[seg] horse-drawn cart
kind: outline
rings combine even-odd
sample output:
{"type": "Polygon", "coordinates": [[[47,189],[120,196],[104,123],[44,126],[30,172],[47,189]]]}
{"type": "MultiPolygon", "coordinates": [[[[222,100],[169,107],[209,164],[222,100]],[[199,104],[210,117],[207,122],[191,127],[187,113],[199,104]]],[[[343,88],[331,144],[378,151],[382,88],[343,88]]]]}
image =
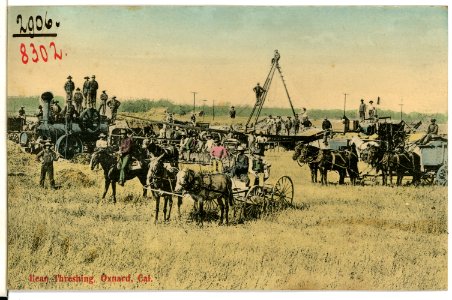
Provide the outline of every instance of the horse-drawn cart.
{"type": "Polygon", "coordinates": [[[288,176],[283,176],[278,179],[274,185],[265,183],[261,185],[253,185],[247,188],[246,183],[238,179],[233,179],[233,191],[235,203],[234,212],[235,216],[240,221],[258,218],[276,211],[292,207],[293,204],[294,190],[292,179],[288,176]]]}
{"type": "Polygon", "coordinates": [[[430,185],[435,184],[443,186],[447,186],[448,182],[448,173],[447,166],[448,168],[447,157],[447,141],[443,139],[439,139],[428,142],[426,145],[417,145],[414,151],[416,153],[420,156],[421,170],[421,181],[423,184],[430,185]]]}

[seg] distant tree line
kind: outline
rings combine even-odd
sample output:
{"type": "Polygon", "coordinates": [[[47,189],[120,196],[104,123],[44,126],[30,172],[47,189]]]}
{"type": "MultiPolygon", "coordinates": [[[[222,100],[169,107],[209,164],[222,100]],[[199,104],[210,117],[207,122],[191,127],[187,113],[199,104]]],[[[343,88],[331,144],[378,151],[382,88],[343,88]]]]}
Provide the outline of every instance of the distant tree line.
{"type": "MultiPolygon", "coordinates": [[[[148,99],[138,99],[123,101],[119,100],[122,102],[118,112],[132,112],[130,113],[145,112],[154,109],[159,109],[164,108],[177,115],[191,114],[193,110],[193,106],[188,104],[178,105],[167,99],[160,99],[156,100],[148,99]]],[[[9,96],[7,103],[7,110],[9,114],[16,114],[20,108],[20,106],[24,106],[27,114],[34,114],[39,104],[39,96],[29,97],[15,97],[9,96]]],[[[447,114],[438,113],[430,114],[415,112],[411,113],[403,113],[403,119],[407,122],[416,122],[421,121],[424,123],[428,122],[430,118],[436,118],[438,123],[447,123],[447,114]]],[[[332,119],[339,119],[343,117],[343,110],[337,109],[308,109],[308,115],[313,120],[323,119],[325,117],[332,119]]],[[[292,116],[292,112],[290,108],[268,108],[264,107],[261,112],[262,117],[271,115],[274,116],[292,116]]],[[[392,120],[400,120],[400,112],[378,109],[378,117],[391,117],[392,120]]],[[[234,106],[238,117],[245,117],[249,116],[252,110],[252,106],[234,106]]],[[[215,116],[227,116],[229,112],[230,104],[214,106],[215,116]]],[[[196,106],[197,113],[204,109],[205,116],[212,116],[213,111],[212,106],[208,105],[204,106],[196,106]]],[[[357,110],[346,110],[346,116],[352,120],[357,119],[357,110]]],[[[55,99],[58,100],[61,106],[65,104],[64,98],[56,95],[55,99]]],[[[296,108],[296,112],[300,113],[300,108],[296,108]]]]}

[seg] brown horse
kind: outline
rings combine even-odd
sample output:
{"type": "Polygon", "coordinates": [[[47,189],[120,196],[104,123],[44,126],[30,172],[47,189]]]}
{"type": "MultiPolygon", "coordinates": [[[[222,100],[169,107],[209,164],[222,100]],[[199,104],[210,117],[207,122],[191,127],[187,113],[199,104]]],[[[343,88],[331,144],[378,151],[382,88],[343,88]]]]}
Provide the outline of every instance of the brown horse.
{"type": "MultiPolygon", "coordinates": [[[[173,201],[173,195],[176,183],[177,168],[169,166],[165,166],[163,158],[164,154],[156,158],[152,158],[150,163],[146,182],[148,187],[153,189],[152,194],[156,201],[155,218],[154,224],[157,224],[158,220],[159,209],[160,201],[160,197],[164,197],[164,206],[163,210],[165,222],[169,221],[171,213],[173,201]],[[169,203],[169,211],[166,209],[169,203]],[[159,190],[163,192],[155,191],[159,190]]],[[[182,196],[178,196],[178,213],[179,219],[181,215],[180,211],[180,207],[182,203],[182,196]]]]}
{"type": "Polygon", "coordinates": [[[300,165],[305,163],[308,164],[311,174],[311,180],[313,183],[317,183],[317,178],[319,163],[317,160],[319,153],[320,148],[306,144],[300,143],[295,147],[294,152],[292,159],[297,161],[300,165]]]}
{"type": "Polygon", "coordinates": [[[224,174],[219,173],[213,174],[195,174],[194,170],[184,169],[178,172],[175,191],[178,192],[184,191],[192,197],[197,205],[197,222],[201,227],[203,223],[203,202],[217,200],[221,212],[219,225],[223,225],[223,219],[226,218],[226,224],[229,224],[228,214],[229,210],[229,206],[233,206],[232,182],[230,177],[224,174]]]}
{"type": "MultiPolygon", "coordinates": [[[[92,171],[99,163],[103,169],[105,182],[104,191],[102,195],[102,199],[104,199],[111,183],[112,191],[112,195],[114,203],[116,203],[116,184],[119,180],[120,171],[117,167],[117,159],[112,151],[105,149],[102,150],[99,150],[93,153],[91,158],[90,165],[92,171]]],[[[136,177],[144,187],[146,183],[146,175],[148,171],[148,163],[141,163],[141,167],[133,170],[127,170],[125,176],[125,181],[131,180],[136,177]]],[[[146,197],[147,193],[147,189],[143,187],[143,197],[146,197]]]]}

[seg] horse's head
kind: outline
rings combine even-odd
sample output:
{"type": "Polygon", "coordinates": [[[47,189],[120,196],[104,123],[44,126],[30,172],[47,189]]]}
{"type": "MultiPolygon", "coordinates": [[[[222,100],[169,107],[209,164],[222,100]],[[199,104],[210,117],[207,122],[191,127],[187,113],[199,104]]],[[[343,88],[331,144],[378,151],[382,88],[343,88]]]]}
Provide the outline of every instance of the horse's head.
{"type": "Polygon", "coordinates": [[[194,175],[195,175],[193,171],[186,168],[184,168],[177,173],[176,178],[176,183],[175,192],[179,192],[186,188],[191,184],[192,184],[194,179],[194,175]]]}
{"type": "Polygon", "coordinates": [[[164,154],[160,155],[161,156],[151,158],[150,160],[148,173],[148,177],[157,176],[155,175],[160,174],[163,169],[163,162],[162,157],[163,159],[164,154]]]}
{"type": "Polygon", "coordinates": [[[100,155],[101,157],[100,151],[96,151],[92,154],[90,162],[90,169],[93,170],[94,170],[94,169],[100,162],[100,155]]]}
{"type": "Polygon", "coordinates": [[[367,155],[365,156],[363,156],[363,160],[368,163],[374,166],[380,162],[384,154],[384,152],[382,148],[378,145],[369,145],[367,149],[367,155]]]}
{"type": "Polygon", "coordinates": [[[301,143],[297,143],[296,147],[295,145],[294,153],[292,157],[293,160],[297,160],[301,153],[302,149],[304,145],[301,143]]]}

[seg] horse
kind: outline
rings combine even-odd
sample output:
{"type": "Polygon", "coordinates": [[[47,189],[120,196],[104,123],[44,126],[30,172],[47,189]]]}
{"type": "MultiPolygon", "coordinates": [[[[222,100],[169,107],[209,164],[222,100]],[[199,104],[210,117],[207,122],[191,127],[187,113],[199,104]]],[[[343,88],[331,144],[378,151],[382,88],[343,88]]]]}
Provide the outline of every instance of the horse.
{"type": "Polygon", "coordinates": [[[420,167],[420,157],[416,153],[410,152],[404,150],[400,151],[395,151],[385,150],[385,148],[380,146],[372,146],[369,150],[369,163],[376,168],[376,172],[382,171],[382,184],[387,185],[387,180],[388,176],[392,186],[392,175],[394,171],[397,177],[396,184],[401,185],[403,177],[407,172],[414,177],[412,183],[418,184],[420,180],[420,176],[421,172],[420,167]]]}
{"type": "Polygon", "coordinates": [[[314,146],[308,144],[298,143],[294,150],[294,155],[293,153],[292,159],[302,163],[307,163],[310,169],[311,173],[311,181],[314,183],[318,182],[317,181],[317,177],[319,165],[319,163],[317,159],[319,152],[320,149],[314,146]]]}
{"type": "MultiPolygon", "coordinates": [[[[117,159],[112,151],[105,149],[95,151],[92,155],[90,162],[90,167],[92,171],[99,163],[103,169],[105,182],[103,196],[102,194],[102,199],[104,199],[111,183],[112,191],[113,202],[116,203],[116,184],[119,180],[120,169],[117,168],[117,159]]],[[[140,182],[144,187],[146,183],[146,177],[149,166],[145,163],[141,162],[141,167],[137,169],[128,169],[125,173],[125,181],[131,180],[136,177],[140,180],[140,182]]],[[[143,187],[143,197],[147,197],[147,189],[143,187]]]]}
{"type": "Polygon", "coordinates": [[[367,163],[370,163],[369,158],[369,152],[371,147],[377,147],[381,144],[375,141],[364,141],[358,137],[356,136],[355,136],[351,138],[350,144],[355,146],[358,158],[358,160],[361,160],[367,163]]]}
{"type": "Polygon", "coordinates": [[[223,225],[223,219],[225,218],[227,226],[229,222],[228,216],[229,206],[233,206],[234,202],[232,188],[232,182],[230,177],[222,173],[210,174],[197,174],[192,170],[185,168],[178,172],[177,176],[175,192],[180,192],[183,190],[193,198],[198,207],[197,212],[197,222],[201,227],[203,224],[203,201],[214,201],[216,198],[221,211],[219,225],[223,225]]]}
{"type": "MultiPolygon", "coordinates": [[[[174,193],[174,188],[176,184],[176,175],[178,169],[169,165],[170,164],[165,165],[163,159],[165,152],[158,157],[151,158],[149,165],[149,169],[147,174],[146,183],[147,187],[149,187],[155,190],[159,190],[170,193],[174,193]]],[[[157,224],[158,220],[159,207],[160,203],[160,197],[162,196],[164,199],[164,206],[163,210],[164,216],[164,221],[167,222],[170,218],[173,201],[171,194],[161,193],[157,191],[152,191],[153,198],[156,200],[155,219],[154,224],[157,224]],[[167,216],[167,208],[169,202],[169,210],[167,216]]],[[[178,213],[179,219],[181,215],[180,211],[180,207],[182,203],[182,197],[178,196],[178,213]]]]}
{"type": "Polygon", "coordinates": [[[319,167],[321,178],[321,185],[328,185],[327,178],[327,172],[331,170],[338,171],[339,175],[339,184],[344,184],[348,166],[348,155],[344,152],[335,151],[328,149],[320,149],[319,154],[317,160],[319,163],[319,167]]]}
{"type": "Polygon", "coordinates": [[[412,183],[416,185],[420,180],[421,170],[420,159],[419,155],[413,152],[410,152],[403,150],[402,151],[393,153],[388,160],[389,164],[389,172],[390,182],[392,185],[392,171],[395,171],[397,176],[396,185],[399,186],[402,184],[402,180],[405,174],[407,173],[413,177],[412,183]]]}
{"type": "Polygon", "coordinates": [[[179,152],[176,146],[172,145],[161,145],[157,144],[152,140],[145,138],[143,142],[142,148],[146,151],[147,151],[146,156],[149,157],[158,157],[162,155],[163,155],[162,160],[171,164],[172,167],[174,167],[178,168],[179,152]]]}

